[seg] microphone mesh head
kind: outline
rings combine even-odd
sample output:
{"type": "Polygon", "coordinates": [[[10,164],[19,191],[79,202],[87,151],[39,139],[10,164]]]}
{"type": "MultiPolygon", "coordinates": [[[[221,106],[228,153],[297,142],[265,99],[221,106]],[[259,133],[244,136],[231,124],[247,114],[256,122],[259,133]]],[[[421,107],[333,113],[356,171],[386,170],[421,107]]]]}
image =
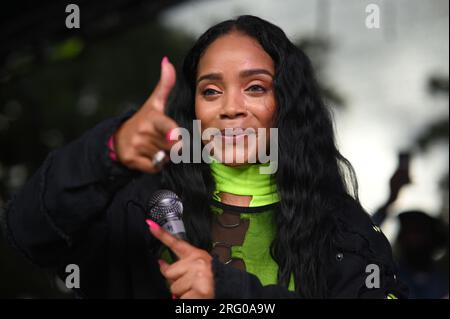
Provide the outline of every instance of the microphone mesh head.
{"type": "Polygon", "coordinates": [[[148,203],[147,208],[147,217],[162,226],[164,222],[168,218],[182,219],[183,210],[183,206],[181,201],[177,195],[173,191],[169,190],[158,190],[153,194],[148,203]]]}

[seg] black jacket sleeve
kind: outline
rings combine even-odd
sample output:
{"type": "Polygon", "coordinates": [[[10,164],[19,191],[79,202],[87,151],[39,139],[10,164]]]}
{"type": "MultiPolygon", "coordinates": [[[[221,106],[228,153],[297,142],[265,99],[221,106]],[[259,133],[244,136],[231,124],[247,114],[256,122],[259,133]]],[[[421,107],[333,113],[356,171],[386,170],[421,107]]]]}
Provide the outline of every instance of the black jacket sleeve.
{"type": "Polygon", "coordinates": [[[330,285],[330,295],[336,298],[360,298],[403,299],[408,297],[408,289],[399,278],[398,268],[394,260],[390,243],[377,225],[375,225],[369,215],[359,204],[352,200],[348,200],[346,204],[338,210],[334,217],[336,222],[336,232],[333,242],[333,250],[330,255],[330,264],[328,278],[330,285]]]}
{"type": "Polygon", "coordinates": [[[259,279],[253,274],[235,268],[229,265],[224,264],[214,255],[212,266],[214,275],[215,295],[215,299],[278,299],[301,298],[300,294],[290,291],[282,285],[271,285],[263,286],[259,279]]]}
{"type": "Polygon", "coordinates": [[[9,242],[32,262],[43,267],[57,266],[65,255],[70,253],[71,249],[90,225],[95,225],[105,211],[116,191],[125,185],[135,173],[117,162],[112,161],[108,155],[107,141],[121,123],[130,117],[136,110],[132,110],[118,117],[105,120],[76,140],[61,148],[51,152],[47,157],[42,165],[26,183],[22,189],[13,196],[6,206],[4,221],[6,236],[9,242]]]}

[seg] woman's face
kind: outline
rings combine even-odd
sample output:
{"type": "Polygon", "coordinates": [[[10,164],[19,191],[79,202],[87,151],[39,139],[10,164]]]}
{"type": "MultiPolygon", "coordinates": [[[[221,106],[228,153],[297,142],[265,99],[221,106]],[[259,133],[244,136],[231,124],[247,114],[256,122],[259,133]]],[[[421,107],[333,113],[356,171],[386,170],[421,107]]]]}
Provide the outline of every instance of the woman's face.
{"type": "Polygon", "coordinates": [[[209,45],[200,59],[198,66],[195,99],[195,110],[197,119],[201,121],[201,129],[202,133],[209,128],[216,128],[221,131],[219,135],[209,137],[203,140],[204,145],[214,140],[214,157],[227,164],[235,166],[247,163],[254,155],[258,162],[258,142],[269,145],[270,133],[269,129],[272,125],[276,106],[272,84],[274,73],[274,62],[255,39],[237,32],[232,32],[219,38],[209,45]],[[260,134],[264,130],[265,134],[260,134]]]}

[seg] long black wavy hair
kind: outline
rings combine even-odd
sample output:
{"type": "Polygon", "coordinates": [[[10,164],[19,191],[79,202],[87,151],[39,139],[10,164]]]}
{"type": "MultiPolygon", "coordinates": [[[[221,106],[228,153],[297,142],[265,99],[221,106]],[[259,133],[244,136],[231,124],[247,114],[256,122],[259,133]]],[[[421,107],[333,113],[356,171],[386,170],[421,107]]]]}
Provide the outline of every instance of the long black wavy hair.
{"type": "MultiPolygon", "coordinates": [[[[179,125],[188,129],[192,133],[192,121],[195,117],[195,85],[199,60],[207,47],[216,39],[231,32],[240,32],[257,40],[274,61],[275,69],[273,84],[276,102],[275,125],[278,129],[278,171],[274,174],[280,197],[280,205],[274,216],[276,227],[276,234],[270,249],[273,258],[279,266],[278,283],[287,287],[292,275],[295,281],[296,291],[305,297],[322,298],[327,296],[327,286],[324,265],[333,232],[333,203],[349,197],[358,202],[356,178],[352,166],[339,152],[335,143],[332,117],[329,108],[325,106],[313,72],[311,62],[304,52],[294,45],[280,28],[260,18],[249,15],[243,15],[235,19],[222,22],[208,29],[196,42],[185,57],[181,73],[178,78],[173,98],[168,105],[167,112],[179,125]]],[[[209,200],[215,186],[208,164],[204,163],[178,164],[170,163],[163,172],[163,183],[178,194],[182,198],[185,208],[184,219],[189,241],[196,246],[209,251],[212,247],[210,229],[211,217],[209,200]]]]}

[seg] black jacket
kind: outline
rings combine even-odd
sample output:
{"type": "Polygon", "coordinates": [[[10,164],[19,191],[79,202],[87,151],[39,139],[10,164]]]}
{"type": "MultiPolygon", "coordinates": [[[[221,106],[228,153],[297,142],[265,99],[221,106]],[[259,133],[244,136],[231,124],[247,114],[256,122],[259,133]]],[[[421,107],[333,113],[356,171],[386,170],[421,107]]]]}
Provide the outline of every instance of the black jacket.
{"type": "MultiPolygon", "coordinates": [[[[40,266],[56,270],[64,280],[66,265],[77,264],[80,270],[80,288],[76,292],[84,297],[119,298],[170,298],[170,293],[162,276],[153,249],[158,243],[148,230],[145,220],[145,204],[152,193],[160,187],[160,174],[152,175],[132,171],[108,158],[107,140],[120,124],[133,113],[129,112],[123,116],[106,120],[87,132],[79,139],[50,153],[43,164],[24,186],[7,204],[5,217],[6,234],[10,243],[32,262],[40,266]]],[[[390,292],[397,297],[406,297],[406,289],[397,279],[390,246],[384,235],[374,229],[369,216],[355,205],[354,209],[344,209],[334,215],[340,232],[329,256],[327,281],[329,288],[329,296],[335,298],[385,298],[390,292]],[[368,275],[365,268],[370,264],[377,264],[380,270],[380,288],[367,288],[365,283],[368,275]]],[[[257,277],[224,264],[214,257],[213,264],[216,298],[302,298],[280,285],[262,286],[257,277]]]]}

